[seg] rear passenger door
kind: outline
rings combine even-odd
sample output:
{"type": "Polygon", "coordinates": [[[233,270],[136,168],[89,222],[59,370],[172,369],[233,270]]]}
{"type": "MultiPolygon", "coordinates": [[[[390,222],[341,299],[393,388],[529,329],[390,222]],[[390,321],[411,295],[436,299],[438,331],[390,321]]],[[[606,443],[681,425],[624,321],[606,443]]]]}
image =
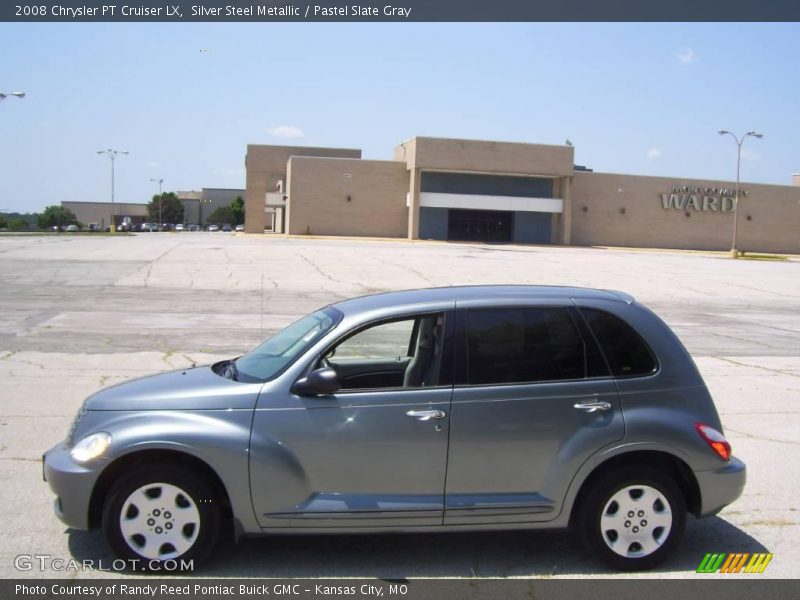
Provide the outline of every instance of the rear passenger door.
{"type": "Polygon", "coordinates": [[[475,304],[460,305],[457,313],[456,350],[456,381],[451,408],[449,455],[445,492],[445,521],[446,525],[548,521],[557,517],[569,483],[581,464],[596,451],[624,437],[624,426],[616,386],[594,340],[574,306],[528,302],[497,307],[485,307],[475,304]]]}

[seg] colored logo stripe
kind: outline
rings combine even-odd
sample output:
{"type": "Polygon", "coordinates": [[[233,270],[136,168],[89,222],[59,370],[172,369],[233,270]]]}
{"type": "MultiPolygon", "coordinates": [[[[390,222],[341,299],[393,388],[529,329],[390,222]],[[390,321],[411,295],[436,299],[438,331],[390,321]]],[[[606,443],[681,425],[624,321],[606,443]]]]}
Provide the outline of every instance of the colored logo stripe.
{"type": "Polygon", "coordinates": [[[696,572],[705,574],[719,572],[725,574],[740,573],[743,569],[745,573],[763,573],[773,556],[773,553],[734,553],[730,554],[724,553],[707,553],[701,562],[696,572]]]}

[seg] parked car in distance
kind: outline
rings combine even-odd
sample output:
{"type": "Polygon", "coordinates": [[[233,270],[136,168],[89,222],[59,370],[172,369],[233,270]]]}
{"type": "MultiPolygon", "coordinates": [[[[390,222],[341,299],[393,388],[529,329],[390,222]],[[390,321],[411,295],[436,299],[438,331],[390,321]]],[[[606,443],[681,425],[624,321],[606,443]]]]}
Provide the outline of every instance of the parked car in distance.
{"type": "Polygon", "coordinates": [[[158,230],[158,225],[155,223],[145,222],[140,225],[140,231],[143,232],[157,232],[158,230]]]}
{"type": "Polygon", "coordinates": [[[183,224],[176,224],[174,230],[177,232],[183,232],[185,229],[183,224]]]}
{"type": "Polygon", "coordinates": [[[226,232],[232,232],[233,229],[231,224],[226,223],[221,226],[221,231],[226,232]]]}
{"type": "Polygon", "coordinates": [[[212,232],[216,232],[220,230],[219,226],[215,224],[211,224],[207,226],[207,231],[212,232]]]}
{"type": "Polygon", "coordinates": [[[78,226],[74,224],[69,224],[65,229],[66,232],[79,232],[80,230],[78,226]]]}
{"type": "Polygon", "coordinates": [[[186,231],[193,232],[200,231],[200,226],[196,224],[191,224],[186,227],[186,231]]]}
{"type": "Polygon", "coordinates": [[[101,229],[98,223],[89,223],[86,229],[90,232],[99,232],[101,229]]]}
{"type": "Polygon", "coordinates": [[[593,554],[614,568],[628,570],[652,568],[677,548],[688,515],[710,517],[738,498],[745,484],[745,464],[732,456],[713,400],[689,354],[664,322],[626,293],[565,287],[475,286],[393,292],[340,301],[306,316],[239,358],[128,381],[98,392],[84,401],[64,442],[45,452],[44,475],[56,497],[55,512],[67,526],[79,530],[102,528],[111,547],[120,556],[156,571],[168,559],[201,561],[209,557],[223,529],[237,536],[297,533],[415,532],[500,529],[575,529],[593,554]]]}
{"type": "Polygon", "coordinates": [[[244,224],[239,224],[235,226],[235,232],[244,232],[244,224]]]}

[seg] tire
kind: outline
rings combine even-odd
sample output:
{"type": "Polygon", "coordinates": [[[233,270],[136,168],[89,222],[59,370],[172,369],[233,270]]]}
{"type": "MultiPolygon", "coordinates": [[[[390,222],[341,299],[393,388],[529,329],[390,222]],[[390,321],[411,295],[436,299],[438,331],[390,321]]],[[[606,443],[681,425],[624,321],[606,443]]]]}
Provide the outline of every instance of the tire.
{"type": "Polygon", "coordinates": [[[112,486],[106,499],[103,512],[103,530],[107,541],[116,554],[127,561],[130,568],[137,570],[163,571],[192,570],[211,556],[219,538],[221,523],[220,505],[211,487],[201,474],[176,465],[143,465],[120,477],[112,486]]]}
{"type": "Polygon", "coordinates": [[[625,571],[645,570],[652,568],[666,559],[679,543],[685,528],[686,518],[686,509],[684,497],[674,480],[660,471],[647,467],[629,467],[609,472],[589,489],[579,508],[578,528],[584,544],[588,550],[614,569],[625,571]]]}

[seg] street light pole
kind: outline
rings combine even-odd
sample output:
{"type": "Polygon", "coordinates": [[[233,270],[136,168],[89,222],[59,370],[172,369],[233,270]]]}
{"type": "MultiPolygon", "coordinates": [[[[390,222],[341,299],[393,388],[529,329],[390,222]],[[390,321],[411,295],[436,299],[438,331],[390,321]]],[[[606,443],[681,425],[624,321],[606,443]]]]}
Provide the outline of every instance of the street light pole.
{"type": "Polygon", "coordinates": [[[157,182],[159,187],[159,219],[158,230],[160,231],[163,224],[162,213],[162,190],[163,178],[158,179],[152,178],[149,180],[152,182],[157,182]]]}
{"type": "Polygon", "coordinates": [[[12,92],[6,93],[0,92],[0,103],[4,100],[9,96],[13,96],[22,99],[26,96],[25,92],[12,92]]]}
{"type": "Polygon", "coordinates": [[[752,130],[739,137],[727,130],[719,130],[718,135],[729,135],[733,137],[737,145],[737,165],[735,191],[734,210],[734,219],[732,245],[730,253],[732,258],[738,259],[739,255],[737,247],[738,218],[739,212],[740,176],[741,152],[742,146],[746,138],[750,136],[760,139],[763,135],[752,130]]]}
{"type": "Polygon", "coordinates": [[[115,159],[118,154],[122,154],[126,155],[130,152],[125,151],[110,149],[97,151],[97,154],[105,154],[110,158],[111,166],[111,213],[110,232],[114,234],[116,230],[115,217],[115,159]]]}

